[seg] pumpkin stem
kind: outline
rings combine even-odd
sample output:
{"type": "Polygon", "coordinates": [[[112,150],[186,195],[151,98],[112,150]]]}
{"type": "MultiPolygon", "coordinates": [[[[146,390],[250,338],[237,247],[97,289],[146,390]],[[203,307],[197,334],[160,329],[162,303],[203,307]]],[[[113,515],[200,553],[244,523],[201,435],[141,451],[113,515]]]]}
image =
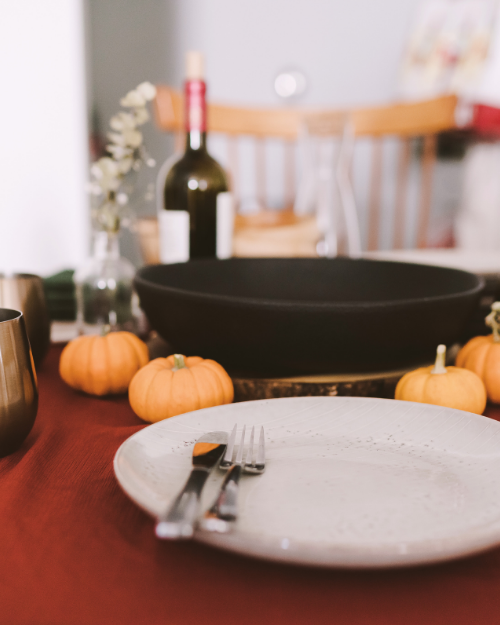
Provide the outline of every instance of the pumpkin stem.
{"type": "Polygon", "coordinates": [[[445,366],[446,350],[446,346],[442,344],[437,347],[437,353],[434,367],[431,371],[432,374],[440,374],[447,373],[447,370],[445,366]]]}
{"type": "Polygon", "coordinates": [[[491,312],[485,319],[486,324],[492,328],[493,334],[493,338],[494,342],[500,342],[500,302],[496,301],[491,306],[491,312]]]}
{"type": "Polygon", "coordinates": [[[184,356],[180,354],[174,354],[174,368],[171,370],[176,371],[186,367],[184,356]]]}

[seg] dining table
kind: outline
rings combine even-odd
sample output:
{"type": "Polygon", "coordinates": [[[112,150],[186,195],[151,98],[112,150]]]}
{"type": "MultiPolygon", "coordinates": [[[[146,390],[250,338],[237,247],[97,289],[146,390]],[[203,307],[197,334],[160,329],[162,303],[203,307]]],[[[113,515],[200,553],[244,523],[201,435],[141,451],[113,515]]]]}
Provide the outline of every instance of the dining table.
{"type": "MultiPolygon", "coordinates": [[[[433,565],[408,568],[368,570],[327,569],[288,565],[231,554],[193,541],[161,541],[155,537],[154,520],[133,503],[120,488],[113,472],[113,457],[124,440],[147,425],[133,413],[126,396],[96,398],[76,392],[64,384],[57,371],[62,345],[53,345],[38,371],[39,411],[32,431],[18,451],[0,460],[0,623],[8,625],[168,625],[232,623],[242,625],[263,623],[370,625],[400,623],[406,625],[455,625],[500,623],[500,547],[468,558],[433,565]]],[[[500,420],[500,408],[488,405],[485,416],[500,420]]]]}

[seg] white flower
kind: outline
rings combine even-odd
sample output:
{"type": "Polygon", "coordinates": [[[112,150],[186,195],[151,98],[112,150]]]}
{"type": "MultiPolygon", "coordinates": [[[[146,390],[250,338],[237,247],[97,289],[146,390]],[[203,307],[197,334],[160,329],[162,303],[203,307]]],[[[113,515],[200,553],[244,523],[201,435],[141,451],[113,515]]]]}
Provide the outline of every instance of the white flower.
{"type": "Polygon", "coordinates": [[[101,157],[97,162],[92,165],[91,170],[92,175],[98,180],[107,177],[112,176],[116,176],[118,172],[117,164],[114,160],[109,157],[101,157]]]}
{"type": "Polygon", "coordinates": [[[133,151],[131,148],[113,144],[108,144],[106,147],[107,151],[112,155],[114,159],[118,161],[132,155],[133,151]]]}
{"type": "Polygon", "coordinates": [[[101,180],[98,183],[104,193],[111,191],[116,191],[120,184],[120,179],[113,177],[109,177],[101,180]]]}
{"type": "Polygon", "coordinates": [[[112,129],[117,131],[121,131],[125,129],[135,129],[137,124],[136,117],[130,113],[123,112],[119,112],[116,116],[112,117],[110,121],[110,125],[112,129]]]}
{"type": "Polygon", "coordinates": [[[136,89],[131,91],[120,101],[121,105],[133,110],[119,112],[110,119],[110,126],[112,131],[107,134],[110,141],[107,147],[108,152],[111,156],[103,157],[93,164],[90,169],[92,180],[87,186],[89,193],[98,196],[104,195],[107,199],[96,212],[96,218],[102,222],[106,227],[115,227],[118,219],[118,208],[125,205],[128,201],[128,195],[121,190],[120,185],[124,179],[131,170],[138,171],[145,160],[149,167],[155,161],[150,158],[142,147],[143,135],[136,128],[149,120],[149,115],[145,104],[156,96],[156,88],[150,82],[143,82],[136,89]]]}
{"type": "Polygon", "coordinates": [[[118,166],[120,173],[124,175],[125,174],[129,172],[132,167],[134,160],[130,157],[128,157],[124,159],[120,161],[119,160],[118,166]]]}
{"type": "Polygon", "coordinates": [[[102,190],[98,183],[93,182],[89,182],[88,184],[87,182],[86,188],[87,192],[92,195],[97,196],[101,195],[103,191],[102,190]]]}
{"type": "Polygon", "coordinates": [[[136,90],[148,101],[154,99],[156,95],[156,87],[152,84],[150,82],[146,81],[137,86],[136,90]]]}
{"type": "Polygon", "coordinates": [[[98,183],[96,183],[104,192],[109,191],[116,190],[120,184],[119,175],[120,175],[118,163],[109,157],[103,157],[93,164],[90,171],[98,183]]]}
{"type": "Polygon", "coordinates": [[[147,110],[145,107],[135,108],[135,121],[136,125],[141,125],[148,121],[149,119],[149,115],[147,110]]]}
{"type": "Polygon", "coordinates": [[[127,129],[123,131],[123,135],[126,145],[135,148],[139,147],[142,143],[143,137],[142,133],[136,130],[127,129]]]}
{"type": "Polygon", "coordinates": [[[108,132],[110,133],[107,133],[108,138],[116,145],[125,148],[126,143],[125,138],[123,133],[114,133],[108,132]]]}
{"type": "Polygon", "coordinates": [[[118,146],[124,147],[128,146],[132,148],[136,148],[140,146],[143,138],[141,133],[139,131],[130,129],[126,129],[119,133],[108,133],[108,137],[112,142],[118,146]]]}
{"type": "Polygon", "coordinates": [[[126,96],[120,100],[120,104],[125,107],[143,107],[146,103],[146,99],[142,93],[136,89],[128,92],[126,96]]]}

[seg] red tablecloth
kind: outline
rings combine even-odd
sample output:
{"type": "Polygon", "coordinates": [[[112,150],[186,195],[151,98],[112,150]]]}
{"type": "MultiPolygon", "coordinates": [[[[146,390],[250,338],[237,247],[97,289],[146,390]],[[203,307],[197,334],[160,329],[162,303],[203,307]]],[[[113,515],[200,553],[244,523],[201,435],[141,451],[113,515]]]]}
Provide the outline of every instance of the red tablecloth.
{"type": "Polygon", "coordinates": [[[56,371],[60,350],[53,347],[39,373],[40,406],[36,425],[20,451],[0,461],[0,625],[29,625],[227,624],[254,625],[260,623],[312,624],[362,624],[447,625],[500,623],[500,549],[457,562],[405,570],[362,572],[319,570],[273,564],[224,553],[198,544],[161,542],[154,539],[153,522],[123,494],[114,477],[111,460],[120,444],[144,425],[131,411],[126,398],[96,399],[77,394],[62,383],[56,371]]]}

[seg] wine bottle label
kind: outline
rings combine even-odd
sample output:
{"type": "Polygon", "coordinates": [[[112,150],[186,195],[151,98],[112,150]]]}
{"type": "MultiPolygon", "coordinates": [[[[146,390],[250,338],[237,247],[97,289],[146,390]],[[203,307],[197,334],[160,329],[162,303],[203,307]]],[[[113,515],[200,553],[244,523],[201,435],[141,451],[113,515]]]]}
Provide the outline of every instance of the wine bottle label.
{"type": "Polygon", "coordinates": [[[231,258],[232,254],[233,242],[234,221],[233,198],[230,192],[218,193],[216,208],[217,212],[216,217],[216,252],[219,259],[231,258]]]}
{"type": "Polygon", "coordinates": [[[188,261],[190,256],[189,242],[190,236],[190,221],[188,212],[181,210],[162,210],[159,214],[160,256],[161,262],[168,264],[188,261]]]}

